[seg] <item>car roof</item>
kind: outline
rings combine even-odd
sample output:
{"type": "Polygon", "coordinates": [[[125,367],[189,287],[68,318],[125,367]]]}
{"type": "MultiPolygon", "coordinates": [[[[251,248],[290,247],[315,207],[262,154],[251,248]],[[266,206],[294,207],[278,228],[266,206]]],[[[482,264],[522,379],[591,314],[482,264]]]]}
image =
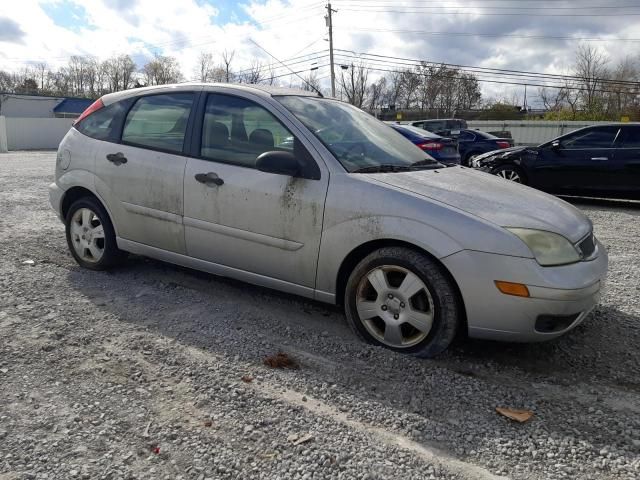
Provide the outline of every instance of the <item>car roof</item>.
{"type": "Polygon", "coordinates": [[[108,94],[102,97],[102,101],[106,105],[128,98],[154,93],[187,91],[195,89],[214,90],[222,87],[226,90],[249,91],[267,96],[281,96],[288,95],[312,97],[320,98],[317,92],[268,85],[248,84],[218,83],[192,82],[186,82],[182,83],[151,86],[147,87],[135,88],[108,94]]]}

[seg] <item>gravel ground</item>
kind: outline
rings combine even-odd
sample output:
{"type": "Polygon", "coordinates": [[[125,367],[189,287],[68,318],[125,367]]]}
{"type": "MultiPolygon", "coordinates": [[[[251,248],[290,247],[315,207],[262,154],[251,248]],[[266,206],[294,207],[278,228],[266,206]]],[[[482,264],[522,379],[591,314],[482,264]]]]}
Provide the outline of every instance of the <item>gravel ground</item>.
{"type": "Polygon", "coordinates": [[[0,158],[0,479],[233,479],[260,478],[305,479],[333,478],[354,479],[636,479],[640,478],[640,303],[640,205],[621,202],[577,202],[594,221],[596,233],[610,251],[611,267],[607,291],[600,306],[582,326],[560,340],[544,344],[524,345],[460,340],[450,352],[434,360],[418,360],[360,343],[351,334],[340,311],[332,307],[135,256],[125,266],[107,274],[80,270],[67,252],[63,228],[48,205],[47,190],[54,167],[54,153],[10,153],[0,158]],[[265,357],[282,350],[300,363],[298,369],[270,369],[262,363],[265,357]],[[523,425],[495,414],[497,406],[531,409],[536,416],[523,425]]]}

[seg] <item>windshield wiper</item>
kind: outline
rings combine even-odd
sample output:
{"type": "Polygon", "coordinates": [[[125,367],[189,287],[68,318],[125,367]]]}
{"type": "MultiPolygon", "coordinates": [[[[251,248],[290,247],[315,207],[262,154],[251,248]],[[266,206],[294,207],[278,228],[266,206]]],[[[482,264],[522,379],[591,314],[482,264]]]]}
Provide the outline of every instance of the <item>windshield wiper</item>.
{"type": "Polygon", "coordinates": [[[421,161],[415,162],[409,165],[384,164],[371,166],[362,167],[352,171],[349,173],[379,173],[402,172],[430,169],[442,168],[443,165],[434,160],[426,159],[421,161]]]}
{"type": "Polygon", "coordinates": [[[418,166],[433,165],[437,165],[440,163],[437,160],[429,158],[425,158],[425,159],[415,162],[410,165],[412,167],[418,166]]]}
{"type": "Polygon", "coordinates": [[[376,173],[399,172],[410,171],[412,170],[411,166],[407,165],[382,164],[376,165],[363,167],[350,171],[350,173],[376,173]]]}

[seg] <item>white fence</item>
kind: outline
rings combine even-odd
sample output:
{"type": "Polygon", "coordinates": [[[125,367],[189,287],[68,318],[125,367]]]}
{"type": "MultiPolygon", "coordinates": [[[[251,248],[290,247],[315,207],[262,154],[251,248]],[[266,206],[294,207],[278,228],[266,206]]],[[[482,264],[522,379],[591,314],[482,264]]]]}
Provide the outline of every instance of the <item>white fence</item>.
{"type": "Polygon", "coordinates": [[[538,145],[564,134],[583,127],[606,122],[561,121],[496,121],[468,121],[469,128],[476,129],[486,132],[494,132],[509,131],[516,145],[538,145]]]}
{"type": "Polygon", "coordinates": [[[36,118],[6,117],[2,116],[0,119],[0,152],[13,150],[57,149],[58,145],[73,123],[75,119],[65,118],[36,118]]]}

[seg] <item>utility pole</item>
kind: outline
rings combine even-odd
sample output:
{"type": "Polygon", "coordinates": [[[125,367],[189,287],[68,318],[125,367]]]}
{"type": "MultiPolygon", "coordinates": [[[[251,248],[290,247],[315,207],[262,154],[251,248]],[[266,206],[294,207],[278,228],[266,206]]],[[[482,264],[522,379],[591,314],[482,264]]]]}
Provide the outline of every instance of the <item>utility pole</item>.
{"type": "Polygon", "coordinates": [[[331,80],[331,91],[332,97],[335,97],[335,80],[334,63],[333,46],[332,23],[332,12],[336,12],[338,11],[331,8],[331,3],[328,3],[326,9],[327,7],[327,15],[325,17],[329,32],[330,58],[331,80]]]}

